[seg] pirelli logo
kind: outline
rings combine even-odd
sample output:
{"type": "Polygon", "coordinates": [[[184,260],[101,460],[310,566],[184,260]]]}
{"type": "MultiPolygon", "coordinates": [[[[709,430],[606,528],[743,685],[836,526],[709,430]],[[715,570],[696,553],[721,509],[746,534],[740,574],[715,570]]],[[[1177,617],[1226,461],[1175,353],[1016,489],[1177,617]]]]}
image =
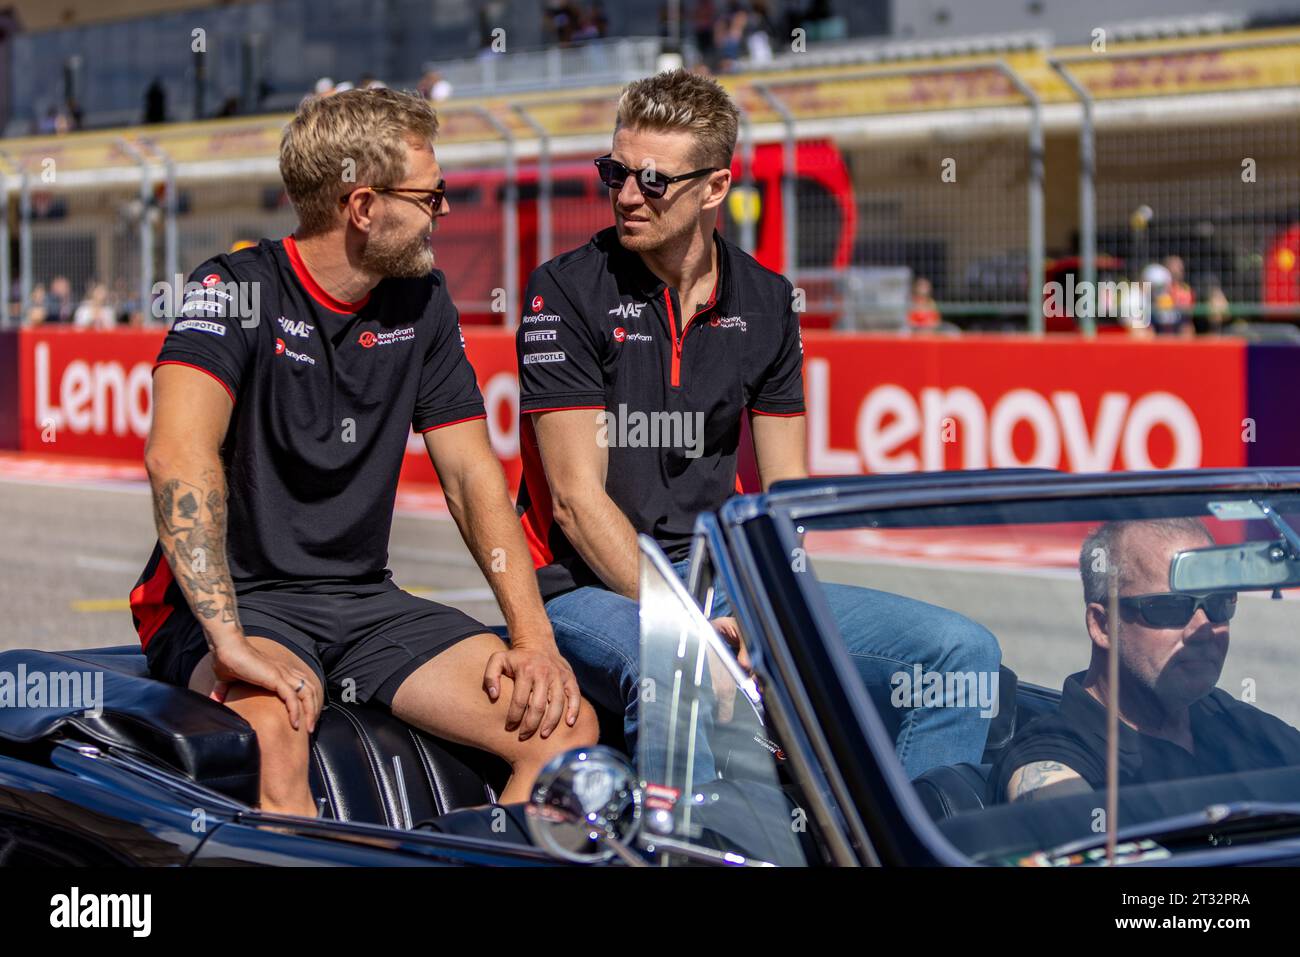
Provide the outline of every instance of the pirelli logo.
{"type": "Polygon", "coordinates": [[[523,357],[523,364],[552,363],[565,361],[567,355],[562,351],[554,351],[552,352],[545,352],[528,354],[523,357]]]}
{"type": "Polygon", "coordinates": [[[524,342],[553,341],[557,340],[557,330],[546,329],[545,330],[525,331],[524,336],[524,342]]]}

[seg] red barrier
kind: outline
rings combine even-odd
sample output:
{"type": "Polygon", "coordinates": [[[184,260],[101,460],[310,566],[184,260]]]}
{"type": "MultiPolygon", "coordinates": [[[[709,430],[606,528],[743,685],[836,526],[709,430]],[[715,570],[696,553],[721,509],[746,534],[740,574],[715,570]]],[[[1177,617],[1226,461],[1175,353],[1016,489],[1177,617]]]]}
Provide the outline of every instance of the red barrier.
{"type": "Polygon", "coordinates": [[[1075,471],[1242,465],[1247,462],[1242,433],[1246,407],[1246,347],[1241,341],[1145,342],[1065,338],[836,336],[805,333],[805,369],[811,470],[820,474],[1024,466],[1040,466],[1075,471]]]}
{"type": "MultiPolygon", "coordinates": [[[[814,472],[823,474],[1038,464],[1078,471],[1117,469],[1242,465],[1247,461],[1242,432],[1246,408],[1246,348],[1241,342],[1144,342],[966,336],[962,338],[854,336],[810,332],[804,333],[810,457],[814,472]]],[[[162,337],[161,331],[78,332],[65,329],[23,330],[19,342],[20,449],[140,461],[148,428],[151,396],[150,371],[162,337]]],[[[501,330],[466,329],[466,347],[487,403],[491,439],[513,485],[519,478],[517,400],[513,336],[501,330]]],[[[436,479],[418,436],[412,436],[402,477],[419,483],[436,479]]]]}

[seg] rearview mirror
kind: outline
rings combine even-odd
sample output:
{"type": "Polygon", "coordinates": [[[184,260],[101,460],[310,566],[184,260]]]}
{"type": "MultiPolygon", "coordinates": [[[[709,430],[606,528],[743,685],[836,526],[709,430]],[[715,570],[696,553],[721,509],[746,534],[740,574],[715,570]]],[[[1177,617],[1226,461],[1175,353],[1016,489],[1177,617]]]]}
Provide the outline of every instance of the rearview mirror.
{"type": "Polygon", "coordinates": [[[1300,561],[1290,557],[1284,541],[1253,541],[1243,543],[1183,551],[1175,555],[1170,567],[1170,586],[1173,591],[1200,593],[1216,591],[1242,591],[1300,587],[1300,561]]]}

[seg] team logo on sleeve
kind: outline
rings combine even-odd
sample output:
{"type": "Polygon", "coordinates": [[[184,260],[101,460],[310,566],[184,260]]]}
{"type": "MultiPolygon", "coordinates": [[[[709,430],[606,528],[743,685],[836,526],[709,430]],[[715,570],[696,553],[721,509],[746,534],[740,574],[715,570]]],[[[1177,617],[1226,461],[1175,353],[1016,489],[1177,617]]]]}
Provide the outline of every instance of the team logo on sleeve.
{"type": "Polygon", "coordinates": [[[645,304],[644,302],[635,302],[629,301],[607,311],[611,315],[615,315],[623,319],[635,318],[639,319],[645,304]]]}
{"type": "Polygon", "coordinates": [[[204,287],[211,287],[223,281],[220,275],[215,273],[210,273],[203,277],[201,282],[204,287]]]}
{"type": "Polygon", "coordinates": [[[207,320],[195,319],[188,319],[175,323],[172,328],[176,333],[191,330],[225,336],[226,328],[223,324],[207,320]]]}
{"type": "Polygon", "coordinates": [[[289,320],[284,316],[280,316],[277,321],[286,334],[300,338],[309,338],[311,333],[314,329],[313,325],[308,324],[303,320],[289,320]]]}
{"type": "Polygon", "coordinates": [[[526,354],[523,358],[523,364],[528,365],[542,363],[553,363],[566,361],[566,355],[564,351],[552,351],[550,352],[545,352],[526,354]]]}
{"type": "Polygon", "coordinates": [[[367,349],[371,348],[376,344],[377,338],[372,331],[367,330],[362,332],[358,338],[358,342],[362,347],[367,349]]]}
{"type": "Polygon", "coordinates": [[[541,313],[544,303],[544,298],[540,295],[535,295],[531,301],[531,308],[533,313],[541,313]]]}

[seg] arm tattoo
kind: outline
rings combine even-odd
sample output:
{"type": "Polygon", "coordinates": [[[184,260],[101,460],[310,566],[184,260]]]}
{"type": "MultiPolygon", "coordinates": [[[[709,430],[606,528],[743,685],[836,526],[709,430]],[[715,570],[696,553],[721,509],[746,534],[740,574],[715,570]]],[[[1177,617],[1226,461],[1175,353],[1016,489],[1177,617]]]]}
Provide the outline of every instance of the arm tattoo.
{"type": "Polygon", "coordinates": [[[1014,773],[1008,784],[1008,797],[1013,801],[1031,801],[1090,789],[1086,782],[1071,767],[1055,761],[1038,761],[1023,766],[1014,773]]]}
{"type": "Polygon", "coordinates": [[[223,625],[237,622],[235,595],[226,557],[226,502],[223,476],[219,470],[208,469],[202,477],[200,486],[177,479],[168,479],[154,489],[154,509],[160,544],[178,583],[197,616],[206,621],[219,620],[223,625]]]}

